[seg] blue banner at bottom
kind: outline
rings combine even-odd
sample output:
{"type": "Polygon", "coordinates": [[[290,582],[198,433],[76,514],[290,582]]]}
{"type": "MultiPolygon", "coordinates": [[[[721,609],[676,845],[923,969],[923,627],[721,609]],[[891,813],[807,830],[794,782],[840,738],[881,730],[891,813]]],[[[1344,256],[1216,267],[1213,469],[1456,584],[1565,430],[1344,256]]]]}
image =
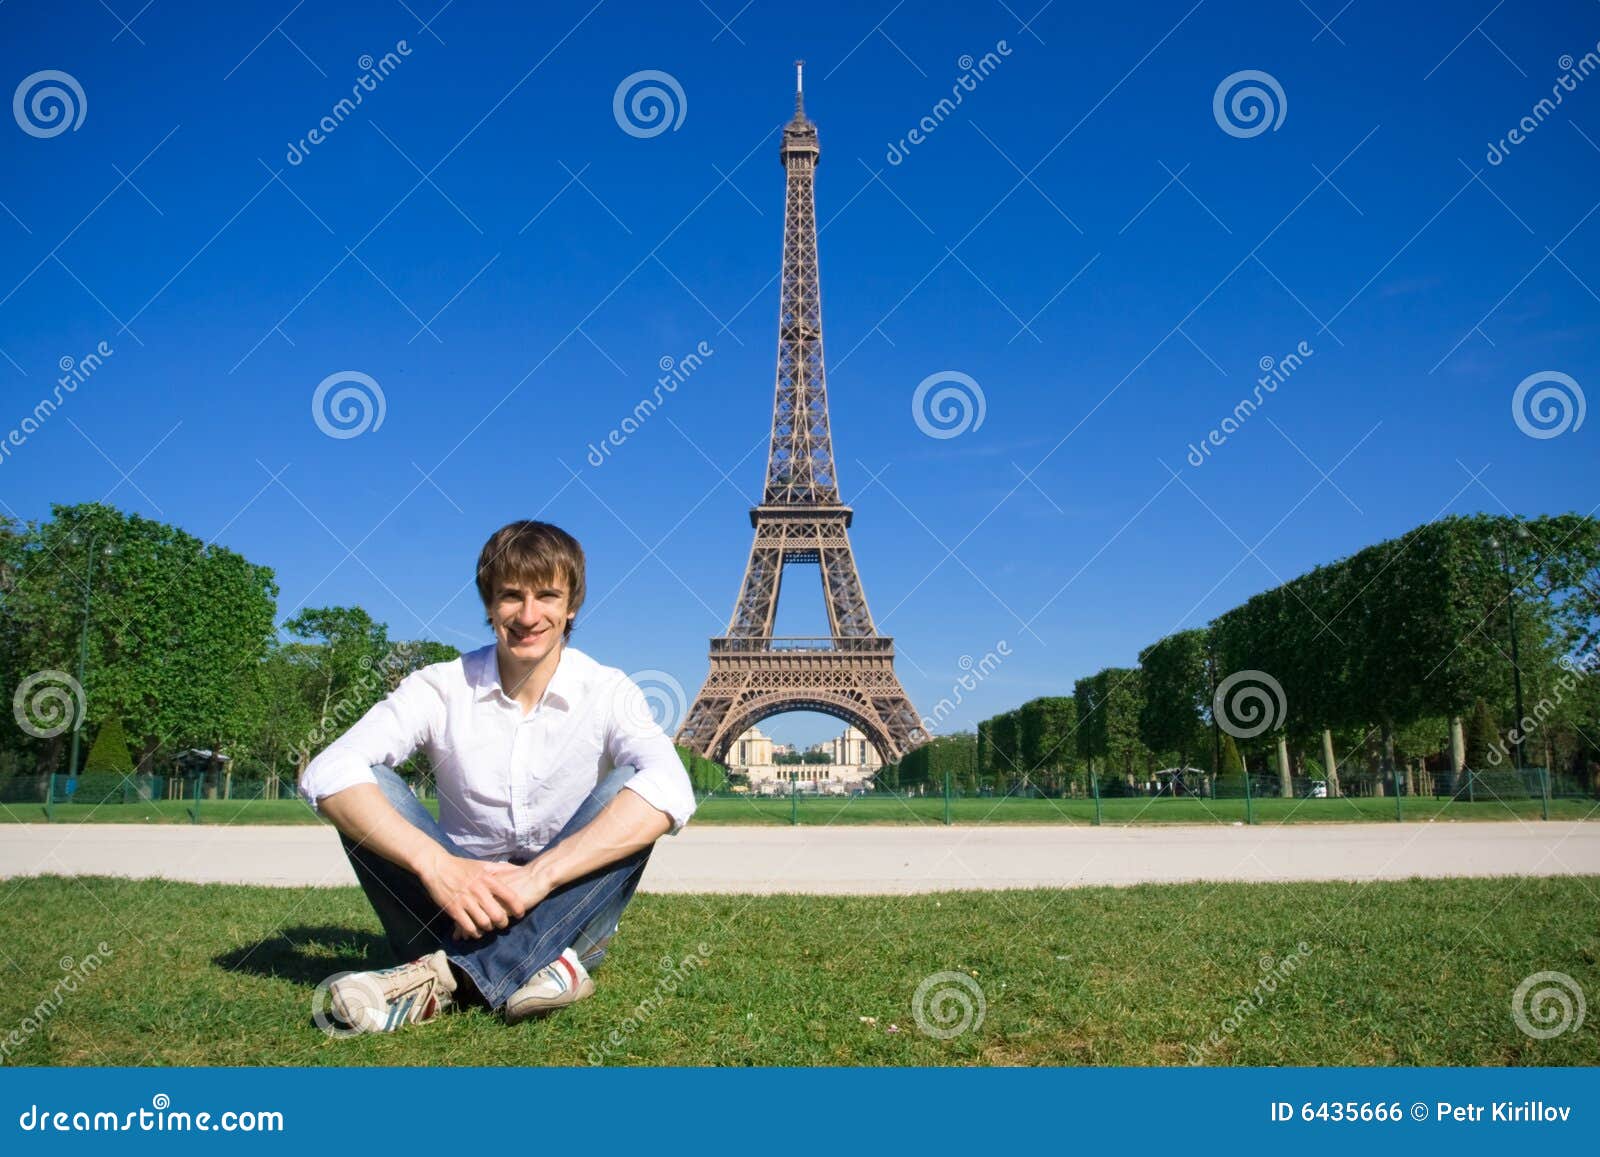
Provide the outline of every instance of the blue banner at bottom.
{"type": "Polygon", "coordinates": [[[294,1147],[327,1142],[404,1146],[405,1153],[509,1142],[541,1152],[583,1154],[631,1145],[688,1147],[699,1153],[877,1149],[885,1146],[990,1151],[998,1144],[1119,1145],[1286,1144],[1298,1154],[1396,1151],[1445,1142],[1453,1154],[1504,1153],[1507,1143],[1558,1141],[1592,1152],[1599,1139],[1595,1068],[1525,1069],[585,1069],[33,1069],[0,1070],[0,1146],[8,1153],[42,1152],[85,1143],[99,1151],[294,1147]]]}

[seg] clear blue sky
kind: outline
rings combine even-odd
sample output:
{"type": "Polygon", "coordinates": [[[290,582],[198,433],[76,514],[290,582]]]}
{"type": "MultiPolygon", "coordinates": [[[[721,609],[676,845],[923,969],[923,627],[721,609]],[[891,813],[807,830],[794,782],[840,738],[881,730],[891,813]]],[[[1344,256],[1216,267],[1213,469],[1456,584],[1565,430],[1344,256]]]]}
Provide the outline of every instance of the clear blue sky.
{"type": "MultiPolygon", "coordinates": [[[[1318,564],[1448,512],[1592,510],[1600,416],[1551,439],[1526,437],[1512,418],[1512,393],[1529,374],[1558,370],[1592,393],[1600,377],[1600,75],[1582,80],[1494,165],[1485,156],[1600,38],[1596,3],[1066,3],[814,3],[804,24],[769,0],[527,6],[421,0],[339,4],[12,0],[0,8],[4,92],[43,69],[69,73],[85,94],[82,124],[50,137],[0,122],[0,438],[52,391],[58,364],[108,343],[115,353],[0,464],[0,510],[42,518],[51,503],[104,500],[215,539],[277,570],[282,618],[309,604],[361,603],[401,637],[435,637],[468,649],[488,640],[470,578],[483,538],[510,518],[544,516],[578,534],[589,554],[590,601],[578,645],[627,671],[668,671],[692,697],[705,673],[706,637],[723,631],[745,563],[771,408],[783,184],[775,134],[792,109],[792,60],[806,58],[807,110],[820,125],[823,298],[836,459],[869,601],[917,707],[927,713],[973,659],[1005,642],[1012,654],[943,726],[946,731],[1049,692],[1318,564]],[[382,427],[339,440],[320,431],[310,404],[318,384],[339,370],[370,374],[385,398],[382,427]],[[944,370],[971,375],[985,398],[981,427],[930,438],[912,418],[917,383],[944,370]],[[669,73],[683,92],[681,125],[650,137],[622,131],[612,105],[619,82],[642,69],[669,73]],[[1282,122],[1254,136],[1226,133],[1213,112],[1218,83],[1244,69],[1269,73],[1283,93],[1282,122]],[[715,353],[597,468],[585,459],[676,360],[705,341],[715,353]],[[1196,468],[1185,458],[1253,389],[1261,358],[1281,359],[1304,341],[1314,353],[1196,468]],[[296,165],[288,152],[402,39],[409,53],[296,165]],[[1008,51],[947,116],[934,107],[1001,40],[1008,51]],[[892,165],[886,153],[927,115],[936,127],[892,165]]],[[[791,574],[780,628],[809,634],[823,623],[815,579],[791,574]]],[[[811,741],[837,730],[832,721],[797,716],[771,721],[779,738],[811,741]]]]}

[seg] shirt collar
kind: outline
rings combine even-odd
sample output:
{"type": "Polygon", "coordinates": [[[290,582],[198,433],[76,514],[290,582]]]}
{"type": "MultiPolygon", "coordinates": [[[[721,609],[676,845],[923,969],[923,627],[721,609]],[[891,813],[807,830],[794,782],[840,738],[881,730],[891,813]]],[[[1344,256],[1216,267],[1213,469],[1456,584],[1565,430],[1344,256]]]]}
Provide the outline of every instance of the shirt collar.
{"type": "MultiPolygon", "coordinates": [[[[569,645],[563,644],[560,660],[541,701],[568,712],[573,708],[581,683],[578,668],[582,660],[582,655],[569,645]]],[[[472,679],[476,699],[481,700],[494,697],[497,692],[510,701],[515,702],[503,689],[498,668],[496,644],[490,644],[476,652],[478,660],[472,679]]]]}

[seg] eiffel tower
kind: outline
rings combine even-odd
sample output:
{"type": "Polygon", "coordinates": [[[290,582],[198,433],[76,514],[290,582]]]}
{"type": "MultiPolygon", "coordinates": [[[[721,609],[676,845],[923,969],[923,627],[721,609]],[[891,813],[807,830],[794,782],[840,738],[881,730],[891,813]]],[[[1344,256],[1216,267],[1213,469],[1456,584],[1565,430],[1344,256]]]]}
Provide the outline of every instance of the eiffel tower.
{"type": "Polygon", "coordinates": [[[834,715],[861,730],[887,765],[928,738],[894,670],[893,639],[876,633],[847,536],[854,511],[841,501],[835,473],[827,404],[813,175],[820,151],[816,126],[804,113],[801,67],[798,63],[794,118],[785,125],[780,155],[787,174],[775,399],[763,502],[749,511],[755,535],[740,592],[725,636],[710,638],[710,671],[679,732],[678,742],[704,756],[723,762],[737,736],[767,717],[796,709],[834,715]],[[815,563],[820,569],[831,632],[828,638],[775,637],[772,633],[785,563],[815,563]]]}

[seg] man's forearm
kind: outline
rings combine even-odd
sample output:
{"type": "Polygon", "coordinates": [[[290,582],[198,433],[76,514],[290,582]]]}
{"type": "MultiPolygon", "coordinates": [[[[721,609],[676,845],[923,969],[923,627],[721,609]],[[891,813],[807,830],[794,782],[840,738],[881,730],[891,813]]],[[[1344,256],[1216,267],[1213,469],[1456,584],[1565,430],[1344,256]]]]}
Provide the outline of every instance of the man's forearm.
{"type": "Polygon", "coordinates": [[[358,784],[323,798],[318,809],[347,838],[418,876],[443,851],[438,844],[404,818],[375,784],[358,784]]]}
{"type": "Polygon", "coordinates": [[[455,856],[404,818],[375,784],[359,784],[323,798],[320,809],[346,837],[417,876],[433,902],[455,923],[456,933],[462,939],[476,939],[524,915],[530,903],[519,895],[513,883],[519,871],[507,864],[455,856]]]}
{"type": "Polygon", "coordinates": [[[623,788],[592,821],[566,839],[536,856],[525,868],[535,885],[539,898],[558,887],[649,846],[671,829],[671,820],[667,815],[647,802],[636,792],[623,788]]]}

